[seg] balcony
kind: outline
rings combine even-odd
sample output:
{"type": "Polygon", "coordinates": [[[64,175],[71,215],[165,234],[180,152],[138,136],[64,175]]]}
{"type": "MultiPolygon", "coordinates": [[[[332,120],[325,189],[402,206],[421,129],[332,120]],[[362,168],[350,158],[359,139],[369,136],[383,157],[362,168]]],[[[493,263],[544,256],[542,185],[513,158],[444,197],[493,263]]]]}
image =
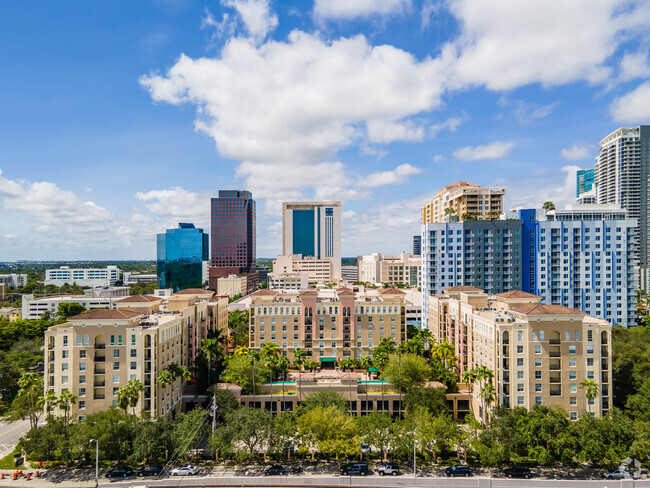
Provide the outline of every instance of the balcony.
{"type": "Polygon", "coordinates": [[[561,344],[561,340],[556,338],[557,339],[549,339],[549,344],[552,345],[557,345],[561,344]]]}
{"type": "Polygon", "coordinates": [[[312,318],[305,318],[305,325],[312,325],[313,321],[312,318]]]}
{"type": "Polygon", "coordinates": [[[105,381],[94,381],[93,385],[95,386],[93,387],[105,387],[105,381]]]}
{"type": "Polygon", "coordinates": [[[104,343],[95,343],[94,348],[94,349],[98,350],[102,350],[106,348],[106,344],[104,343]]]}
{"type": "Polygon", "coordinates": [[[509,360],[507,359],[503,359],[503,370],[509,370],[509,360]]]}
{"type": "Polygon", "coordinates": [[[94,361],[97,362],[105,362],[106,358],[105,356],[101,356],[95,355],[94,357],[94,361]]]}
{"type": "Polygon", "coordinates": [[[550,387],[550,391],[549,392],[550,396],[561,396],[561,385],[555,385],[550,387]]]}
{"type": "Polygon", "coordinates": [[[550,383],[561,383],[561,377],[560,373],[551,373],[549,377],[549,379],[550,383]]]}
{"type": "Polygon", "coordinates": [[[549,348],[549,357],[553,358],[557,358],[561,357],[561,353],[560,348],[556,346],[556,347],[549,348]]]}
{"type": "Polygon", "coordinates": [[[96,400],[101,400],[105,399],[105,395],[103,394],[94,394],[93,399],[96,400]]]}
{"type": "Polygon", "coordinates": [[[601,374],[601,382],[604,383],[609,383],[609,378],[608,373],[607,371],[603,371],[601,374]]]}
{"type": "Polygon", "coordinates": [[[503,382],[508,383],[509,381],[509,372],[503,372],[503,382]]]}
{"type": "Polygon", "coordinates": [[[560,360],[556,360],[550,360],[549,365],[549,370],[552,371],[560,371],[561,369],[561,364],[560,360]]]}
{"type": "Polygon", "coordinates": [[[307,333],[311,333],[312,332],[312,328],[311,326],[307,326],[305,329],[305,330],[307,333]]]}
{"type": "Polygon", "coordinates": [[[608,347],[606,346],[601,346],[601,356],[608,357],[608,347]]]}
{"type": "Polygon", "coordinates": [[[103,375],[105,374],[105,370],[102,366],[102,368],[95,367],[94,370],[94,374],[99,375],[103,375]]]}
{"type": "Polygon", "coordinates": [[[343,320],[343,324],[346,325],[350,325],[350,317],[344,317],[343,320]]]}
{"type": "Polygon", "coordinates": [[[606,359],[602,359],[601,362],[601,369],[604,370],[608,370],[608,360],[606,359]]]}

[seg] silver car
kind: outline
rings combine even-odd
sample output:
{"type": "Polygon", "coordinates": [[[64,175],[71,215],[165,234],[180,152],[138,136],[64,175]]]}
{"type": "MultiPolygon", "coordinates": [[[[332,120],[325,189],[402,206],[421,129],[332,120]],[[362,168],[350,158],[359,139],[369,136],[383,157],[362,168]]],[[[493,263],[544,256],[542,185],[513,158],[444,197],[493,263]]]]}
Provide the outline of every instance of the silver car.
{"type": "Polygon", "coordinates": [[[615,470],[614,472],[608,473],[604,475],[606,479],[626,479],[631,478],[630,474],[626,471],[622,470],[615,470]]]}
{"type": "Polygon", "coordinates": [[[399,467],[396,463],[387,462],[382,464],[378,467],[377,471],[380,476],[391,475],[395,476],[400,474],[399,467]]]}

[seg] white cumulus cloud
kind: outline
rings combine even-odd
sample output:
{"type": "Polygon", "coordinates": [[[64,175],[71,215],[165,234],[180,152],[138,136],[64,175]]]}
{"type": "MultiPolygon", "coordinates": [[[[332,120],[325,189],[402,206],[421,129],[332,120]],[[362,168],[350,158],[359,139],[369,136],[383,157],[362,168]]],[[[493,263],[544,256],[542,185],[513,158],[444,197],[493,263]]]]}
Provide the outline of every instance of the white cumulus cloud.
{"type": "Polygon", "coordinates": [[[453,152],[455,158],[462,161],[472,161],[486,159],[496,159],[506,157],[514,147],[515,143],[511,141],[496,141],[491,143],[474,147],[468,146],[459,148],[453,152]]]}
{"type": "Polygon", "coordinates": [[[584,145],[575,144],[568,148],[563,148],[560,153],[562,158],[569,161],[578,161],[587,158],[589,154],[590,150],[589,146],[584,145]]]}
{"type": "Polygon", "coordinates": [[[419,168],[407,163],[398,166],[393,170],[389,171],[385,171],[370,173],[362,182],[362,186],[373,188],[389,185],[400,185],[405,184],[409,181],[409,177],[422,173],[422,169],[419,168]]]}
{"type": "Polygon", "coordinates": [[[270,12],[269,0],[223,0],[221,4],[236,10],[250,36],[258,41],[263,40],[269,32],[273,31],[278,25],[278,17],[270,12]]]}
{"type": "Polygon", "coordinates": [[[377,15],[381,16],[396,15],[405,13],[411,6],[411,0],[315,0],[314,11],[316,18],[325,19],[348,20],[359,18],[365,18],[377,15]]]}
{"type": "Polygon", "coordinates": [[[630,123],[637,124],[647,122],[650,118],[650,81],[648,81],[638,86],[638,87],[612,102],[609,108],[611,116],[615,121],[623,123],[630,123]]]}

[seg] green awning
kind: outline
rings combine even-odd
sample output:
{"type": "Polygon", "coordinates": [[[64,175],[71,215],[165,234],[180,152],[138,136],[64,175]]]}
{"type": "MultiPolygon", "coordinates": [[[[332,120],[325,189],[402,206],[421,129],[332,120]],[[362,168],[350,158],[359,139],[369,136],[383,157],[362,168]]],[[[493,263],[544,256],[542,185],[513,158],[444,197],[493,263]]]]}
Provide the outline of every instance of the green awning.
{"type": "Polygon", "coordinates": [[[334,357],[321,357],[320,360],[320,362],[336,362],[336,358],[334,357]]]}
{"type": "Polygon", "coordinates": [[[379,370],[377,368],[373,367],[371,367],[370,369],[369,367],[369,372],[372,373],[379,373],[379,370]]]}

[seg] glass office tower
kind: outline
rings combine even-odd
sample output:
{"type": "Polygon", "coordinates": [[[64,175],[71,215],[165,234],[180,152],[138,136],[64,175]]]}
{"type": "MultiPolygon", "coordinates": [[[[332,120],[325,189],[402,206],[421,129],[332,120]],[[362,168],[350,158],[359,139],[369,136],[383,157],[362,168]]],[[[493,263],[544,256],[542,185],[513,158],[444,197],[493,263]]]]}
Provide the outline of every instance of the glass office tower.
{"type": "Polygon", "coordinates": [[[209,246],[209,235],[190,223],[179,223],[178,228],[166,230],[165,234],[157,234],[157,267],[159,288],[172,288],[176,291],[191,288],[202,288],[204,280],[204,262],[208,262],[209,246]]]}

